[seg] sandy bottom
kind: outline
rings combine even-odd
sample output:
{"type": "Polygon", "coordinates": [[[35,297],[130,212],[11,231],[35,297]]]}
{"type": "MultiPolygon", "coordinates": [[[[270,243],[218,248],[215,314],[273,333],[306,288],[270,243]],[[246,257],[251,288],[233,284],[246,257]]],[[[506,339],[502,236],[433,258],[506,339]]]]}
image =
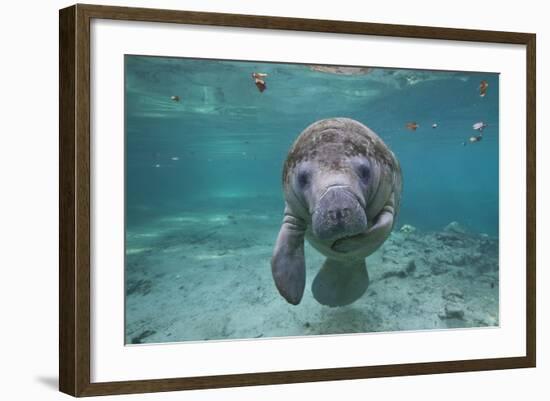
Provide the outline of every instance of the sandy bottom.
{"type": "Polygon", "coordinates": [[[303,301],[297,306],[289,305],[278,293],[271,277],[270,258],[282,216],[246,209],[217,213],[200,211],[156,219],[151,223],[127,230],[126,261],[126,312],[125,333],[126,343],[131,344],[310,335],[499,326],[498,240],[483,234],[466,233],[456,222],[436,232],[424,232],[407,227],[397,230],[376,253],[367,258],[371,286],[362,298],[347,307],[332,308],[317,304],[311,293],[310,284],[325,258],[306,244],[307,283],[303,301]]]}

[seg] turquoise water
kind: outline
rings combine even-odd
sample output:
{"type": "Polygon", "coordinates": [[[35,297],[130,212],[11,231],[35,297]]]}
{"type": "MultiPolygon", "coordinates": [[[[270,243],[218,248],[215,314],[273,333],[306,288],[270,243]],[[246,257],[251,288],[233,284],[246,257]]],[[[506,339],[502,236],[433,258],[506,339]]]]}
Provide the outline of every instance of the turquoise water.
{"type": "MultiPolygon", "coordinates": [[[[279,325],[270,332],[264,319],[248,324],[249,332],[227,329],[227,308],[210,309],[206,305],[232,294],[231,309],[268,315],[268,305],[263,305],[261,296],[283,303],[279,307],[293,316],[300,313],[278,296],[270,279],[269,261],[284,207],[281,182],[282,166],[290,146],[303,129],[317,120],[332,117],[348,117],[358,120],[376,132],[394,152],[401,164],[403,175],[403,194],[397,229],[405,224],[412,225],[421,233],[438,232],[455,220],[473,238],[482,235],[498,242],[499,217],[498,198],[499,74],[478,72],[449,72],[372,68],[352,74],[319,71],[307,65],[135,56],[125,56],[126,146],[126,262],[127,292],[126,329],[127,341],[133,343],[254,337],[257,330],[265,337],[272,336],[368,331],[369,327],[356,322],[357,317],[345,315],[335,324],[316,331],[310,321],[289,327],[279,325]],[[196,269],[208,262],[210,280],[232,280],[239,268],[247,269],[246,260],[252,255],[259,277],[254,283],[240,282],[236,285],[246,294],[216,287],[203,294],[199,283],[188,291],[186,285],[195,277],[206,280],[196,269]],[[471,126],[480,121],[486,123],[482,141],[471,143],[468,138],[478,133],[471,126]],[[251,76],[253,72],[265,73],[266,90],[260,93],[251,76]],[[196,327],[202,326],[201,315],[213,322],[206,332],[189,328],[182,320],[193,321],[196,327]],[[479,85],[483,79],[489,84],[486,97],[480,97],[479,85]],[[413,121],[420,125],[414,132],[406,128],[406,124],[413,121]],[[163,322],[156,317],[161,310],[169,315],[163,322]],[[193,273],[182,283],[174,284],[181,277],[193,273]],[[212,299],[212,291],[219,291],[219,298],[212,299]],[[178,297],[182,297],[179,303],[169,303],[178,297]],[[250,296],[258,298],[255,303],[250,303],[250,296]]],[[[382,325],[380,330],[432,328],[419,316],[417,324],[382,325]]],[[[497,305],[491,314],[498,315],[498,287],[491,293],[497,305]]],[[[336,318],[317,315],[320,323],[336,318]]],[[[457,326],[476,326],[472,321],[457,326]]],[[[447,273],[456,281],[458,273],[447,273]]],[[[499,273],[497,264],[490,269],[499,273]]]]}

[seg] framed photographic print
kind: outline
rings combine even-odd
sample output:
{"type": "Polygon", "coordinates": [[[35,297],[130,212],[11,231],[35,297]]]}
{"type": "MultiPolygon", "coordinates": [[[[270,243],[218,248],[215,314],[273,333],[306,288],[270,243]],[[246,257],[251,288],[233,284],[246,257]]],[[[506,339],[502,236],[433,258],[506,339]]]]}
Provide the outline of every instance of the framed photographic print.
{"type": "Polygon", "coordinates": [[[531,367],[535,367],[535,34],[259,16],[82,5],[60,10],[60,391],[76,396],[85,396],[531,367]]]}

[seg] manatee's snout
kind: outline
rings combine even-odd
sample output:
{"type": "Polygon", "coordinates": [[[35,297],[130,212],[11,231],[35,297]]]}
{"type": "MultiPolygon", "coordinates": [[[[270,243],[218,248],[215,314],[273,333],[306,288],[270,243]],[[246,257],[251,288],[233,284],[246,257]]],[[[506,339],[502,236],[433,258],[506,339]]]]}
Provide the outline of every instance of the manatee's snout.
{"type": "Polygon", "coordinates": [[[365,212],[357,198],[346,187],[338,186],[334,186],[327,189],[318,201],[312,216],[312,230],[316,237],[322,240],[336,240],[341,238],[355,235],[366,231],[367,227],[367,218],[365,212]]]}

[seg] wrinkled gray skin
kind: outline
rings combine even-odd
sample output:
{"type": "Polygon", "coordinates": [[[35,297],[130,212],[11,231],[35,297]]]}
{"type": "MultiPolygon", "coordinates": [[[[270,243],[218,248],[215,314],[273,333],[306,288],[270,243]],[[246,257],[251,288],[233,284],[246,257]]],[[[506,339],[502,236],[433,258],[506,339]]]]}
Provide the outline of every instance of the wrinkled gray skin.
{"type": "Polygon", "coordinates": [[[322,304],[330,306],[342,306],[352,303],[364,294],[369,283],[365,258],[381,246],[392,230],[399,207],[402,185],[400,165],[394,155],[378,136],[369,128],[354,120],[346,118],[333,118],[316,122],[305,129],[297,139],[290,150],[284,165],[283,182],[285,205],[284,219],[277,239],[271,263],[274,281],[281,295],[291,304],[300,304],[305,286],[304,238],[327,258],[312,284],[313,296],[322,304]]]}

